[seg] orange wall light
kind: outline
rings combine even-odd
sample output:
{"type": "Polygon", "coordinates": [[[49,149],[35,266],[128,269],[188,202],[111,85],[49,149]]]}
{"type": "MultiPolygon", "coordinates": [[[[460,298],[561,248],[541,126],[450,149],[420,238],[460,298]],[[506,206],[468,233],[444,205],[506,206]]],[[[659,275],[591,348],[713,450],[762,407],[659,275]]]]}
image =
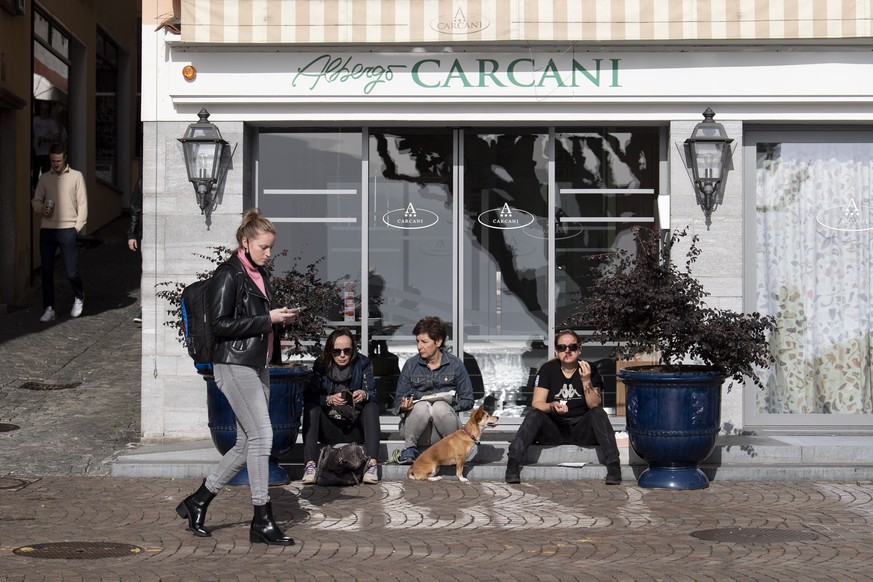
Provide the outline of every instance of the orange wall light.
{"type": "Polygon", "coordinates": [[[191,65],[186,65],[182,70],[182,77],[188,81],[192,81],[196,78],[197,72],[195,67],[191,65]]]}

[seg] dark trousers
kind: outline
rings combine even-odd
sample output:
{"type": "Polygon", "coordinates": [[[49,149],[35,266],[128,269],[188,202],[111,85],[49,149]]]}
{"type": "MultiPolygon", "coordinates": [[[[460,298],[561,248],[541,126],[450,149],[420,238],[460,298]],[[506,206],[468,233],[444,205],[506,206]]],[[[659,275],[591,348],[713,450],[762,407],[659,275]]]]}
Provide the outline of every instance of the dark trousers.
{"type": "Polygon", "coordinates": [[[337,420],[330,418],[327,414],[328,408],[323,408],[317,403],[305,403],[303,419],[304,462],[312,461],[316,463],[322,445],[356,442],[363,445],[368,456],[374,459],[378,459],[380,444],[380,424],[378,403],[369,400],[363,407],[360,414],[354,424],[344,420],[337,420]]]}
{"type": "Polygon", "coordinates": [[[56,251],[59,248],[67,277],[72,287],[76,298],[84,299],[84,293],[82,281],[77,268],[78,258],[77,233],[74,227],[60,229],[51,229],[41,228],[40,233],[40,247],[42,282],[43,308],[55,307],[54,278],[54,259],[56,251]]]}
{"type": "Polygon", "coordinates": [[[572,424],[559,424],[548,414],[536,409],[531,410],[525,417],[509,447],[508,458],[520,465],[525,463],[528,448],[535,443],[549,446],[571,444],[578,446],[600,446],[604,464],[608,465],[619,462],[619,454],[613,429],[606,412],[599,406],[590,410],[572,424]]]}

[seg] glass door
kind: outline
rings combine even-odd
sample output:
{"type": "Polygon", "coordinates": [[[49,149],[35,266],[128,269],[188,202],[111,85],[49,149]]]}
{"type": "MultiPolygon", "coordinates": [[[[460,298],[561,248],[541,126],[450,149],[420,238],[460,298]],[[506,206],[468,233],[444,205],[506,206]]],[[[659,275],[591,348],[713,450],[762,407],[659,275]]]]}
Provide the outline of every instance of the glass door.
{"type": "Polygon", "coordinates": [[[407,358],[418,355],[412,331],[417,321],[425,316],[439,316],[449,327],[449,345],[454,334],[456,292],[456,239],[454,213],[454,139],[452,129],[419,130],[371,128],[368,139],[368,216],[367,233],[369,337],[368,352],[372,360],[383,411],[391,408],[398,374],[407,358]]]}
{"type": "Polygon", "coordinates": [[[490,129],[486,130],[468,130],[463,133],[463,224],[461,230],[463,289],[463,351],[474,380],[478,379],[482,392],[496,396],[505,416],[520,416],[531,399],[525,389],[537,367],[545,360],[549,318],[548,204],[549,180],[548,129],[490,129]]]}

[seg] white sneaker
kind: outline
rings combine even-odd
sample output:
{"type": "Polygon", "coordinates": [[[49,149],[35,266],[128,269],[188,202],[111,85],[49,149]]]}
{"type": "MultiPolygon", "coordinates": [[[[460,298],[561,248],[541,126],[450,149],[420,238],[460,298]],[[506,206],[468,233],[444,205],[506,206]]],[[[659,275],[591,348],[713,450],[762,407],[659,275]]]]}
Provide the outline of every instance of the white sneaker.
{"type": "Polygon", "coordinates": [[[302,479],[302,484],[315,484],[316,468],[317,468],[315,462],[310,461],[305,464],[304,473],[302,479]]]}
{"type": "Polygon", "coordinates": [[[54,309],[50,306],[46,308],[44,314],[40,318],[40,322],[49,322],[55,320],[56,316],[54,309]]]}
{"type": "Polygon", "coordinates": [[[83,299],[75,298],[73,306],[71,312],[71,317],[76,318],[80,316],[83,309],[84,303],[83,299]]]}

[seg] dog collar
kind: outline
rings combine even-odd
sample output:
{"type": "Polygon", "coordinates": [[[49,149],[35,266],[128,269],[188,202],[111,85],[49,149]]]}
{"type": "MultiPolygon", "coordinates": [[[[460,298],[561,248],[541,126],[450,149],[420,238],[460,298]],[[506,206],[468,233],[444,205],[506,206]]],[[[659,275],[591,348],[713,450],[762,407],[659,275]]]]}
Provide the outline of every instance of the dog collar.
{"type": "Polygon", "coordinates": [[[473,441],[475,445],[479,445],[480,441],[475,438],[465,427],[462,427],[463,432],[473,441]]]}

